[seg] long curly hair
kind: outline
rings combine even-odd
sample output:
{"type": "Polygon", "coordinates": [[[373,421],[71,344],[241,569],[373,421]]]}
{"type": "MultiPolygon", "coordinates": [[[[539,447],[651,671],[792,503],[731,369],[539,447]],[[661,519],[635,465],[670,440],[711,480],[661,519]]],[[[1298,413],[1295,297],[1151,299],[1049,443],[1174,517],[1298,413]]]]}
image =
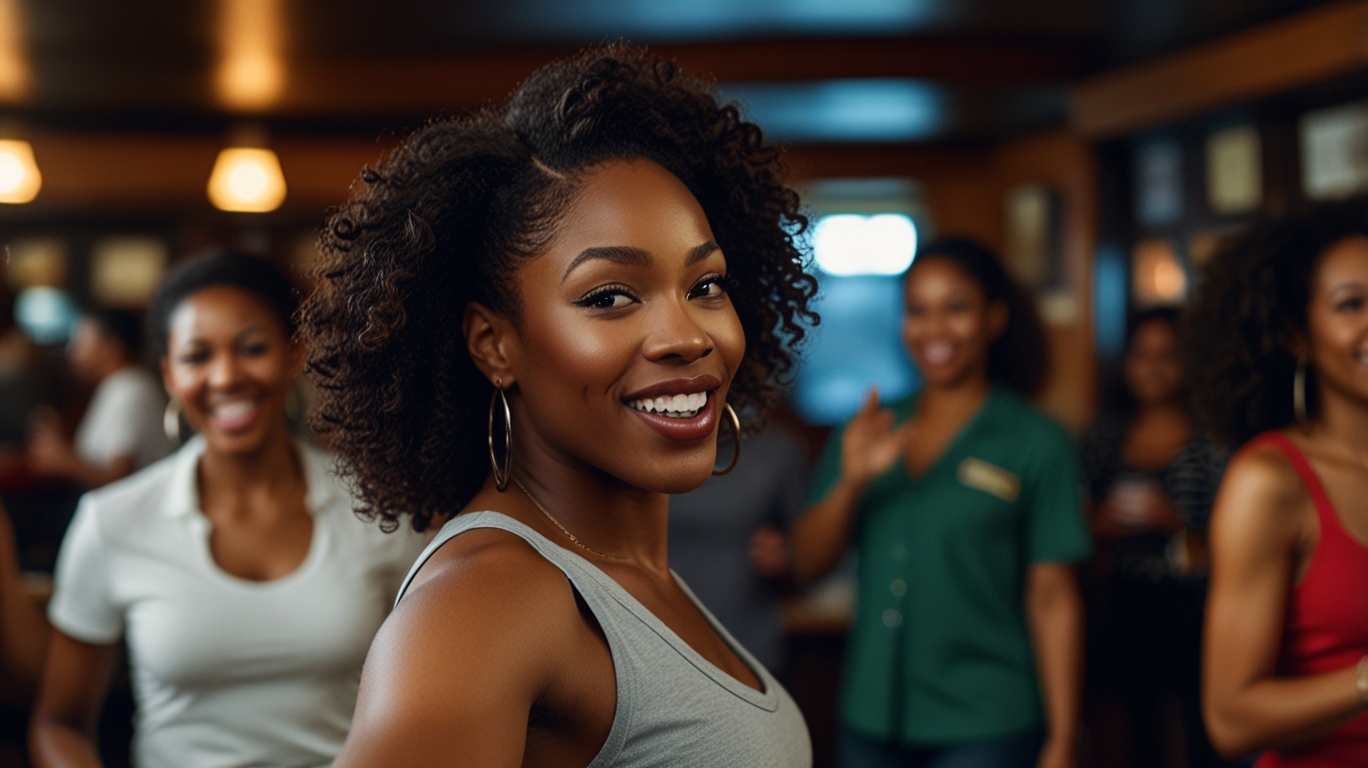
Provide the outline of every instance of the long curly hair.
{"type": "MultiPolygon", "coordinates": [[[[1234,448],[1261,432],[1288,426],[1294,422],[1293,382],[1298,362],[1293,350],[1296,341],[1306,333],[1311,283],[1322,256],[1334,245],[1351,236],[1368,236],[1368,199],[1359,198],[1320,205],[1296,216],[1258,222],[1247,235],[1218,252],[1202,273],[1194,296],[1182,319],[1182,346],[1195,408],[1202,423],[1221,441],[1234,448]]],[[[1315,387],[1307,386],[1308,408],[1315,409],[1315,387]]]]}
{"type": "Polygon", "coordinates": [[[920,265],[938,259],[949,261],[973,279],[980,287],[988,304],[1001,300],[1008,309],[1007,327],[988,347],[988,375],[991,380],[1004,384],[1024,398],[1031,399],[1038,395],[1045,383],[1050,367],[1050,357],[1047,337],[1034,302],[1020,285],[1007,273],[1000,260],[987,247],[972,239],[964,237],[946,237],[932,242],[919,249],[912,264],[904,275],[904,285],[920,265]]]}
{"type": "Polygon", "coordinates": [[[331,214],[321,237],[316,289],[301,309],[301,331],[310,351],[308,369],[320,392],[311,423],[322,442],[340,455],[364,516],[391,531],[406,514],[417,531],[466,505],[488,476],[487,411],[493,388],[471,361],[460,326],[464,306],[476,300],[519,323],[521,315],[513,276],[520,266],[544,251],[586,174],[604,161],[653,160],[679,178],[698,200],[728,261],[729,291],[744,332],[747,351],[727,397],[752,431],[782,397],[795,369],[795,348],[818,317],[807,307],[818,288],[795,241],[807,227],[796,193],[785,186],[780,152],[730,104],[720,106],[706,83],[635,47],[615,43],[548,65],[523,82],[506,103],[463,117],[434,121],[414,133],[375,167],[363,170],[348,202],[331,214]]]}

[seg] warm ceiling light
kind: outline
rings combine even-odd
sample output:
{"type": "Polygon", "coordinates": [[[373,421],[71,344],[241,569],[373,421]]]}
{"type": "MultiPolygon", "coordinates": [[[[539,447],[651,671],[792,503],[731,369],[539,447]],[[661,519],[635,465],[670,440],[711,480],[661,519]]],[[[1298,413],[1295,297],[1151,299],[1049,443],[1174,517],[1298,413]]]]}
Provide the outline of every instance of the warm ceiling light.
{"type": "Polygon", "coordinates": [[[37,195],[41,187],[41,175],[35,160],[31,145],[26,141],[14,140],[0,140],[0,203],[19,204],[31,202],[37,195]]]}
{"type": "Polygon", "coordinates": [[[31,83],[30,73],[23,36],[24,25],[19,0],[0,0],[0,101],[21,101],[28,96],[31,83]]]}
{"type": "Polygon", "coordinates": [[[240,212],[269,212],[279,207],[286,197],[286,184],[278,158],[273,151],[263,148],[231,147],[222,150],[219,154],[210,177],[207,191],[211,203],[220,210],[240,212]]]}
{"type": "Polygon", "coordinates": [[[283,14],[280,0],[220,0],[220,59],[216,74],[217,91],[220,100],[230,108],[251,111],[269,107],[277,100],[284,86],[285,74],[282,56],[283,14]]]}

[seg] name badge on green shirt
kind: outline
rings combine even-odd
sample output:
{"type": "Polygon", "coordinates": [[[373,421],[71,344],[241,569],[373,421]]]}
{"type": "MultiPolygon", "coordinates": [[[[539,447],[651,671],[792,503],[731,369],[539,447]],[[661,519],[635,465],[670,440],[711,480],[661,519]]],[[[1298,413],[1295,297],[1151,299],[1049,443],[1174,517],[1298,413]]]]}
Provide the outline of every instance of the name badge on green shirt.
{"type": "Polygon", "coordinates": [[[983,491],[1010,503],[1015,501],[1021,489],[1021,483],[1018,477],[1009,471],[984,461],[969,456],[958,465],[957,478],[964,486],[983,491]]]}

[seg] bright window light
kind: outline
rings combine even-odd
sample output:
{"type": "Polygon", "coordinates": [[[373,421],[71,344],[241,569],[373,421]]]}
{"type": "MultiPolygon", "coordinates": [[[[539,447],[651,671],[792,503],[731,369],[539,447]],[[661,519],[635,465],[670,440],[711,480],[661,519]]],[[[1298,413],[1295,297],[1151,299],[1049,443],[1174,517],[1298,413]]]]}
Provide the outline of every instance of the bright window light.
{"type": "Polygon", "coordinates": [[[816,264],[824,273],[835,276],[876,275],[896,275],[905,271],[912,263],[917,245],[917,232],[911,218],[903,214],[881,214],[870,216],[851,214],[827,215],[818,221],[813,232],[812,241],[816,264]]]}

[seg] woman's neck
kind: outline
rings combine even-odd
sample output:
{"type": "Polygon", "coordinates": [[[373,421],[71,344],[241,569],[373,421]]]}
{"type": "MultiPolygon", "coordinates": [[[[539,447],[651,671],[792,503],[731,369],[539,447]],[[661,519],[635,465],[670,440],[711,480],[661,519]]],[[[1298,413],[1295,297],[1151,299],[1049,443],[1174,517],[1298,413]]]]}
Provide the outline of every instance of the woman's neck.
{"type": "Polygon", "coordinates": [[[549,537],[569,543],[566,530],[587,548],[609,555],[611,560],[622,560],[662,577],[669,577],[667,550],[668,495],[635,488],[575,460],[567,458],[534,436],[517,435],[511,473],[527,492],[512,482],[499,499],[502,507],[516,509],[526,523],[530,517],[538,529],[553,528],[549,537]],[[555,530],[557,524],[565,530],[555,530]]]}
{"type": "Polygon", "coordinates": [[[1329,448],[1359,461],[1368,462],[1368,407],[1362,401],[1322,389],[1317,416],[1304,431],[1308,438],[1324,444],[1329,448]]]}
{"type": "Polygon", "coordinates": [[[1180,421],[1190,421],[1189,413],[1181,401],[1176,399],[1170,399],[1147,403],[1138,403],[1131,418],[1135,421],[1149,420],[1180,421]]]}
{"type": "Polygon", "coordinates": [[[976,372],[957,381],[938,385],[928,382],[920,394],[917,405],[918,412],[922,414],[934,413],[948,417],[952,416],[967,418],[977,411],[987,399],[992,389],[992,384],[985,370],[976,372]]]}
{"type": "Polygon", "coordinates": [[[200,458],[198,476],[202,504],[205,497],[244,496],[258,490],[270,490],[300,482],[303,476],[300,458],[296,456],[288,428],[282,423],[274,430],[258,451],[241,454],[232,454],[216,451],[208,445],[200,458]]]}

